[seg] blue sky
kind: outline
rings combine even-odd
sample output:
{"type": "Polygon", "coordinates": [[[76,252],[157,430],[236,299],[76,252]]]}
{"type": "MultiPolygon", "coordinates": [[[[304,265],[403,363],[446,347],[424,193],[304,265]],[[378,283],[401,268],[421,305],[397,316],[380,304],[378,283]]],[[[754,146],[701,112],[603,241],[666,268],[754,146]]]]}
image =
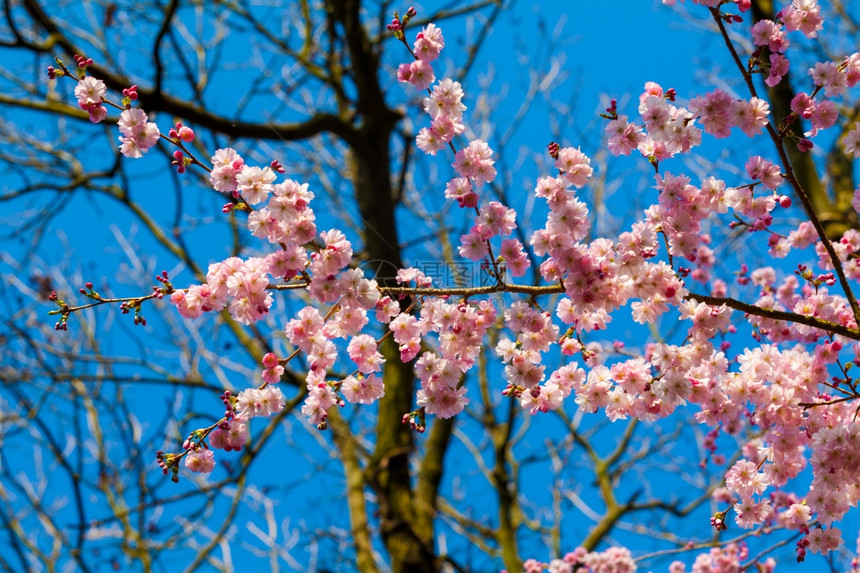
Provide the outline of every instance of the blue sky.
{"type": "MultiPolygon", "coordinates": [[[[557,62],[562,70],[553,84],[552,103],[538,97],[503,155],[507,165],[514,166],[507,191],[515,208],[528,198],[537,175],[549,173],[549,161],[542,149],[558,134],[563,145],[579,146],[591,154],[599,148],[602,125],[596,114],[615,96],[622,111],[634,116],[636,99],[646,80],[675,88],[682,101],[714,88],[703,79],[716,79],[725,90],[737,82],[721,42],[678,13],[651,0],[629,0],[613,2],[542,2],[536,6],[522,0],[500,17],[464,83],[469,115],[491,105],[491,139],[509,126],[529,84],[529,71],[539,70],[538,79],[557,62]],[[486,100],[479,97],[481,85],[488,85],[486,100]]],[[[150,236],[125,211],[108,202],[96,203],[81,194],[64,206],[65,216],[54,223],[40,253],[46,268],[69,264],[72,290],[85,280],[110,283],[114,293],[126,295],[147,292],[149,283],[139,284],[135,264],[143,277],[168,268],[180,285],[192,280],[172,256],[154,247],[150,236]]],[[[255,464],[249,477],[275,499],[278,528],[295,528],[305,539],[320,536],[324,551],[346,551],[324,537],[325,527],[346,527],[341,505],[331,502],[328,486],[337,492],[342,480],[339,465],[327,457],[328,435],[319,436],[300,419],[290,419],[255,464]]],[[[224,226],[218,207],[224,200],[194,184],[185,184],[181,196],[185,215],[178,220],[181,228],[196,229],[187,236],[195,256],[203,265],[225,255],[224,226]]],[[[533,487],[534,514],[542,516],[552,501],[552,481],[548,479],[547,443],[560,442],[564,427],[556,417],[529,420],[528,436],[516,445],[515,454],[525,462],[520,483],[533,487]]],[[[102,341],[106,352],[155,355],[170,372],[186,366],[163,342],[174,334],[157,316],[147,330],[131,329],[129,319],[100,311],[94,316],[99,325],[117,319],[110,338],[102,341]]],[[[637,214],[632,207],[655,199],[651,174],[637,158],[608,161],[607,169],[617,184],[607,201],[608,227],[621,227],[637,214]]],[[[133,195],[168,228],[173,225],[178,196],[167,192],[174,175],[165,175],[161,158],[151,158],[131,165],[133,195]]],[[[470,452],[461,444],[452,450],[443,492],[472,512],[495,507],[470,452]]],[[[159,425],[173,397],[169,390],[132,387],[125,391],[151,441],[139,457],[150,466],[165,433],[159,425]]],[[[631,493],[640,488],[684,492],[673,454],[689,455],[696,464],[696,428],[681,428],[685,451],[666,452],[667,466],[646,468],[623,479],[618,491],[631,493]]],[[[441,154],[417,169],[415,187],[438,193],[424,198],[425,205],[438,207],[451,157],[441,154]]],[[[443,22],[448,44],[440,69],[455,70],[464,59],[457,48],[473,39],[476,19],[443,22]]],[[[247,506],[239,514],[234,559],[251,559],[258,540],[248,522],[262,528],[268,524],[247,506]]],[[[181,434],[221,413],[217,393],[186,393],[196,417],[184,421],[181,434]]],[[[586,534],[591,521],[570,507],[564,521],[563,549],[570,550],[586,534]]],[[[248,71],[240,70],[221,79],[223,92],[214,104],[226,110],[244,95],[231,83],[248,71]]],[[[608,452],[617,439],[618,426],[605,427],[601,414],[585,419],[583,428],[603,427],[596,445],[608,452]]],[[[619,317],[613,326],[633,349],[640,349],[647,333],[619,317]]],[[[521,538],[524,557],[548,558],[541,535],[525,531],[521,538]]],[[[588,474],[579,471],[582,455],[574,450],[558,479],[571,486],[588,474]]],[[[447,546],[467,556],[470,546],[449,522],[439,525],[447,546]]],[[[245,361],[222,376],[240,390],[253,375],[254,365],[245,361]]],[[[683,533],[704,539],[708,536],[707,507],[688,523],[683,533]]],[[[642,553],[654,545],[636,534],[621,531],[613,538],[642,553]]],[[[408,213],[401,213],[402,240],[427,233],[408,213]]],[[[647,428],[641,443],[675,431],[676,419],[647,428]]],[[[198,485],[186,478],[178,487],[166,481],[158,486],[162,495],[195,491],[198,485]]],[[[24,442],[19,457],[6,462],[17,472],[34,475],[24,442]]],[[[34,115],[17,114],[16,123],[54,132],[55,126],[34,115]]],[[[186,512],[186,506],[170,505],[158,522],[161,527],[173,527],[171,519],[186,512]]],[[[206,518],[209,527],[217,527],[228,506],[220,499],[206,518]]],[[[391,81],[391,102],[409,101],[413,92],[391,81]]],[[[226,352],[204,324],[196,344],[212,344],[214,351],[226,352]]],[[[321,229],[338,224],[338,212],[318,208],[321,229]]],[[[298,543],[293,553],[303,563],[314,564],[313,548],[298,543]]],[[[408,56],[391,40],[386,47],[389,66],[408,56]]],[[[730,160],[734,144],[703,146],[703,153],[718,153],[730,160]]],[[[348,407],[357,427],[372,424],[372,409],[362,413],[348,407]]],[[[478,440],[475,423],[464,418],[460,427],[464,437],[478,440]]],[[[414,260],[435,253],[435,244],[406,251],[414,260]]],[[[103,499],[95,496],[90,507],[93,518],[107,513],[103,499]]],[[[265,120],[266,108],[249,106],[242,117],[265,120]]],[[[295,159],[308,150],[287,145],[273,148],[295,159]]],[[[419,109],[410,112],[415,131],[428,122],[419,109]]],[[[241,60],[248,51],[242,41],[235,41],[232,59],[241,60]]],[[[530,231],[540,226],[540,205],[533,220],[520,221],[530,231]]],[[[78,142],[97,135],[101,128],[83,129],[78,142]]],[[[279,300],[281,307],[294,310],[301,306],[296,300],[279,300]]],[[[136,364],[114,366],[114,371],[136,373],[136,364]]],[[[703,7],[689,6],[694,19],[706,16],[703,7]]],[[[3,245],[9,254],[21,256],[20,245],[3,245]]],[[[697,169],[678,159],[671,170],[697,169]]],[[[221,454],[219,460],[237,463],[237,454],[221,454]]],[[[593,495],[590,484],[582,482],[583,498],[593,495]]],[[[856,537],[856,523],[845,535],[850,544],[856,537]]],[[[92,164],[102,160],[95,151],[84,158],[92,164]]],[[[166,132],[171,118],[159,117],[159,126],[166,132]]],[[[58,480],[59,496],[71,495],[58,480]]],[[[426,2],[428,9],[452,4],[426,2]]],[[[131,60],[131,65],[145,67],[146,61],[131,60]]],[[[15,311],[9,303],[3,313],[10,315],[15,311]]],[[[179,551],[180,562],[191,553],[179,551]]],[[[484,562],[488,571],[499,564],[484,562]]]]}

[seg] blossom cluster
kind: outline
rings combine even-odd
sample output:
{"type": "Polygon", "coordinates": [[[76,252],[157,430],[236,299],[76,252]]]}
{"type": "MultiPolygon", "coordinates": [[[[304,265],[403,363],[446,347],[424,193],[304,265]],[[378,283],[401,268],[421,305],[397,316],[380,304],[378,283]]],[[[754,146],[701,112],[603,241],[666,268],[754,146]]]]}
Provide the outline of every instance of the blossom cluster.
{"type": "MultiPolygon", "coordinates": [[[[681,257],[698,265],[693,278],[707,284],[714,257],[703,238],[703,222],[712,215],[731,212],[755,232],[769,229],[775,206],[790,207],[791,200],[775,191],[785,181],[779,166],[763,156],[752,156],[744,169],[752,182],[732,187],[716,177],[707,177],[696,187],[687,175],[657,174],[658,203],[645,211],[646,217],[614,242],[604,238],[584,242],[589,230],[588,209],[570,188],[582,188],[592,174],[589,158],[578,149],[550,147],[559,175],[540,179],[534,193],[548,202],[547,226],[534,234],[530,242],[537,256],[546,256],[539,269],[546,282],[562,282],[566,296],[557,305],[557,316],[571,327],[563,338],[548,315],[516,302],[505,313],[505,323],[517,340],[503,339],[495,349],[505,364],[506,394],[516,396],[531,413],[556,409],[571,392],[580,408],[594,413],[602,408],[612,420],[631,416],[648,421],[669,415],[678,405],[698,404],[697,420],[735,433],[748,422],[766,429],[761,448],[749,450],[726,474],[727,487],[737,498],[733,504],[738,525],[750,527],[774,520],[779,506],[761,496],[770,486],[782,487],[806,465],[805,447],[824,447],[811,425],[819,412],[831,417],[853,460],[856,456],[853,422],[836,414],[841,408],[822,407],[810,414],[806,405],[831,398],[819,391],[842,344],[837,340],[821,342],[822,329],[753,316],[749,321],[777,343],[788,339],[820,344],[813,353],[767,345],[747,351],[739,358],[740,372],[732,372],[723,350],[712,347],[712,338],[733,328],[729,309],[690,300],[682,276],[664,261],[654,262],[659,234],[665,238],[670,256],[681,257]],[[674,307],[692,324],[686,345],[657,344],[644,355],[608,366],[592,363],[590,373],[572,363],[555,370],[547,379],[540,356],[557,340],[568,355],[582,350],[571,334],[605,327],[613,312],[633,299],[633,319],[646,324],[674,307]],[[772,192],[755,194],[756,184],[772,192]]],[[[640,126],[617,114],[614,102],[607,130],[609,151],[623,156],[635,149],[655,164],[700,145],[703,132],[718,138],[727,137],[734,126],[751,138],[769,126],[770,106],[757,96],[745,101],[718,90],[691,99],[689,108],[673,105],[676,93],[649,82],[639,101],[640,126]]],[[[472,186],[485,181],[480,160],[491,157],[484,142],[474,140],[455,155],[454,168],[461,177],[448,183],[445,196],[478,209],[478,222],[462,240],[461,255],[476,259],[490,255],[490,240],[501,233],[483,233],[481,217],[492,209],[501,215],[507,208],[492,203],[482,208],[472,186]]],[[[837,521],[860,500],[849,480],[840,480],[842,470],[812,455],[815,479],[808,493],[821,499],[809,506],[822,513],[824,526],[837,521]],[[839,495],[827,505],[819,492],[824,474],[839,495]]],[[[794,293],[791,276],[780,293],[789,311],[857,329],[857,324],[845,297],[829,295],[825,287],[808,287],[800,297],[794,293]]],[[[854,68],[855,55],[840,65],[815,66],[809,73],[826,98],[843,94],[841,86],[856,83],[854,68]]],[[[808,96],[794,99],[792,112],[813,124],[805,136],[812,137],[835,123],[835,106],[831,100],[816,101],[808,96]]],[[[812,38],[820,27],[813,2],[796,2],[782,14],[785,31],[799,30],[812,38]]],[[[776,85],[788,67],[782,55],[788,43],[776,23],[761,24],[752,32],[760,39],[767,30],[774,53],[768,85],[776,85]]],[[[833,265],[810,225],[789,237],[771,241],[772,250],[784,253],[805,237],[818,246],[822,269],[833,265]]],[[[828,551],[839,530],[817,529],[807,533],[813,551],[828,551]]],[[[786,506],[784,522],[806,527],[807,507],[796,503],[786,506]]],[[[418,135],[418,147],[434,155],[448,140],[429,146],[431,127],[418,135]]],[[[856,249],[850,238],[840,243],[840,262],[848,263],[856,249]]],[[[853,155],[856,144],[852,133],[844,151],[853,155]]],[[[725,295],[724,283],[714,281],[715,295],[725,295]]],[[[778,305],[759,299],[758,306],[776,310],[778,305]]],[[[857,471],[852,460],[845,471],[857,471]]],[[[753,280],[767,280],[759,272],[753,280]]],[[[425,365],[419,360],[419,378],[425,365]]]]}
{"type": "Polygon", "coordinates": [[[107,115],[107,110],[103,104],[103,100],[107,92],[107,89],[103,81],[90,76],[87,76],[78,81],[74,91],[75,96],[81,109],[88,112],[90,121],[94,123],[97,123],[105,119],[107,115]]]}
{"type": "Polygon", "coordinates": [[[155,123],[149,122],[145,112],[139,108],[131,108],[122,111],[118,122],[118,126],[121,134],[120,139],[120,149],[124,156],[132,158],[139,158],[159,141],[160,131],[155,123]]]}
{"type": "Polygon", "coordinates": [[[413,47],[415,58],[413,62],[400,65],[397,71],[398,80],[409,83],[422,90],[427,88],[436,80],[431,63],[438,58],[445,44],[441,29],[431,23],[423,29],[416,39],[413,47]]]}
{"type": "MultiPolygon", "coordinates": [[[[419,385],[408,419],[457,416],[469,404],[467,374],[475,365],[490,328],[501,323],[504,329],[494,349],[504,367],[505,395],[531,414],[558,410],[571,395],[579,410],[618,419],[657,420],[691,404],[697,421],[715,428],[708,436],[708,450],[715,453],[717,436],[756,429],[713,497],[733,510],[737,525],[747,528],[776,524],[802,533],[797,553],[832,551],[842,540],[835,526],[860,500],[860,423],[856,419],[856,386],[839,359],[844,352],[860,355],[859,313],[849,294],[834,289],[837,279],[860,279],[860,232],[849,230],[832,246],[810,219],[783,236],[772,230],[777,207],[789,209],[793,201],[779,189],[802,196],[776,156],[749,156],[731,182],[707,174],[696,183],[689,175],[658,168],[664,163],[701,145],[704,135],[725,139],[735,127],[748,138],[767,130],[774,138],[790,139],[784,127],[794,121],[810,123],[805,139],[837,123],[837,99],[860,80],[860,53],[810,68],[812,89],[793,98],[789,117],[774,119],[769,103],[755,95],[742,99],[719,89],[680,102],[676,92],[649,81],[638,99],[638,120],[619,113],[615,101],[605,114],[608,151],[617,156],[638,151],[655,169],[656,202],[616,238],[591,237],[590,213],[583,192],[594,173],[590,158],[580,147],[549,145],[554,171],[536,179],[533,196],[546,202],[546,217],[526,240],[539,265],[534,269],[524,244],[512,236],[517,227],[517,211],[480,193],[497,176],[493,151],[485,140],[458,141],[466,131],[463,86],[447,77],[437,81],[433,66],[446,44],[440,28],[428,23],[410,48],[415,61],[399,65],[397,79],[429,94],[422,102],[430,123],[418,132],[415,145],[427,155],[452,154],[451,173],[443,195],[465,210],[470,229],[460,237],[459,256],[485,264],[498,291],[529,293],[531,299],[509,301],[501,315],[492,300],[438,288],[417,268],[400,269],[395,286],[381,286],[358,267],[352,242],[340,229],[318,230],[309,185],[288,179],[279,182],[277,166],[250,166],[235,148],[218,149],[211,158],[210,184],[230,198],[225,210],[247,211],[247,230],[275,250],[260,257],[233,257],[209,265],[205,283],[171,291],[169,299],[183,317],[194,319],[226,308],[235,321],[251,325],[268,315],[279,287],[304,288],[309,302],[283,328],[284,337],[296,351],[287,359],[269,353],[262,359],[261,385],[223,396],[225,416],[212,427],[191,434],[185,448],[185,464],[191,471],[208,472],[214,469],[213,449],[240,450],[249,439],[250,419],[283,413],[286,402],[278,386],[292,355],[306,356],[304,417],[323,429],[333,406],[372,404],[385,395],[380,339],[368,332],[375,327],[397,343],[401,363],[413,362],[419,385]],[[732,355],[723,336],[735,330],[727,283],[712,276],[716,258],[707,228],[723,214],[734,218],[725,227],[763,234],[774,258],[814,245],[819,275],[801,264],[796,273],[781,278],[772,267],[740,268],[736,283],[759,295],[746,318],[759,344],[732,355]],[[616,312],[625,306],[638,324],[651,324],[668,313],[689,327],[682,343],[653,342],[638,356],[602,357],[581,341],[587,333],[606,329],[616,312]],[[813,481],[801,497],[785,489],[809,465],[813,481]],[[531,271],[544,280],[543,291],[508,281],[531,271]],[[559,295],[553,314],[540,309],[534,298],[544,292],[559,295]],[[555,369],[546,366],[556,349],[566,358],[555,369]],[[692,293],[693,281],[711,287],[708,295],[692,293]],[[329,372],[346,363],[349,374],[332,377],[329,372]]],[[[770,50],[769,61],[756,64],[770,87],[782,81],[789,68],[790,33],[797,31],[812,39],[823,27],[815,0],[794,0],[774,21],[762,20],[752,28],[753,45],[770,50]]],[[[527,561],[526,571],[635,571],[636,565],[625,548],[590,553],[581,548],[549,564],[527,561]]],[[[121,153],[138,158],[163,136],[143,110],[128,106],[120,113],[121,153]]],[[[732,570],[749,556],[743,544],[729,544],[698,556],[692,571],[732,570]]],[[[79,79],[74,96],[95,122],[105,118],[105,85],[88,75],[79,79]]],[[[860,122],[841,140],[845,154],[860,157],[860,122]]],[[[178,125],[168,139],[178,144],[194,137],[178,125]]],[[[793,142],[802,152],[811,149],[811,139],[793,142]]],[[[725,2],[700,0],[693,2],[714,8],[725,2]]],[[[727,513],[720,512],[713,522],[723,528],[727,513]]],[[[749,0],[734,1],[742,12],[749,8],[749,0]]],[[[160,456],[165,471],[175,458],[160,456]]],[[[676,573],[686,570],[680,562],[669,569],[676,573]]],[[[404,39],[400,21],[393,29],[404,39]]],[[[854,205],[860,211],[860,187],[854,205]]]]}
{"type": "Polygon", "coordinates": [[[524,573],[541,573],[546,570],[552,573],[573,573],[577,571],[587,571],[591,573],[633,573],[637,570],[637,566],[631,555],[629,550],[625,548],[613,547],[601,552],[590,552],[580,547],[559,559],[553,559],[550,563],[546,564],[533,559],[527,559],[523,565],[524,573]]]}

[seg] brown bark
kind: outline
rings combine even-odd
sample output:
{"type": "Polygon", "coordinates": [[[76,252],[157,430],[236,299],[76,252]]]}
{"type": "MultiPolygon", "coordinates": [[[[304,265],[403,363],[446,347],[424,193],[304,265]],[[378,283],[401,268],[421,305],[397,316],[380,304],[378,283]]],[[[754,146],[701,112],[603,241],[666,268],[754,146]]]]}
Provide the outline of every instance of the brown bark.
{"type": "MultiPolygon", "coordinates": [[[[860,227],[857,215],[851,205],[854,190],[853,177],[853,159],[844,154],[838,142],[827,155],[826,166],[828,188],[815,165],[812,154],[800,152],[791,141],[787,141],[785,146],[794,172],[801,185],[806,191],[820,220],[824,226],[827,236],[832,240],[838,240],[847,229],[860,227]]],[[[777,125],[791,114],[790,105],[791,101],[796,94],[792,87],[789,73],[776,87],[767,87],[773,117],[777,125]]],[[[772,0],[752,0],[753,23],[766,19],[773,20],[775,15],[772,0]]],[[[802,138],[804,129],[800,121],[796,121],[789,127],[789,132],[797,138],[802,138]]],[[[839,138],[840,141],[856,119],[859,110],[855,107],[853,115],[843,126],[843,132],[839,138]]],[[[760,57],[762,62],[768,62],[770,53],[765,46],[760,57]]],[[[809,80],[804,75],[804,82],[809,80]]]]}
{"type": "MultiPolygon", "coordinates": [[[[396,205],[390,173],[390,146],[393,129],[401,116],[387,106],[378,79],[379,57],[368,37],[361,21],[359,0],[330,0],[327,7],[331,15],[344,29],[357,96],[357,110],[360,121],[351,144],[351,162],[355,195],[365,227],[365,249],[369,258],[400,268],[402,263],[394,211],[396,205]]],[[[418,531],[416,517],[417,511],[411,481],[409,457],[414,447],[412,431],[401,419],[411,409],[415,387],[412,365],[401,363],[397,344],[389,337],[381,345],[380,349],[386,360],[384,372],[385,396],[380,400],[375,449],[366,470],[368,479],[374,486],[378,495],[382,538],[390,556],[392,570],[396,572],[432,572],[438,569],[434,548],[432,531],[418,531]]],[[[422,520],[423,527],[428,527],[428,521],[422,520]]]]}

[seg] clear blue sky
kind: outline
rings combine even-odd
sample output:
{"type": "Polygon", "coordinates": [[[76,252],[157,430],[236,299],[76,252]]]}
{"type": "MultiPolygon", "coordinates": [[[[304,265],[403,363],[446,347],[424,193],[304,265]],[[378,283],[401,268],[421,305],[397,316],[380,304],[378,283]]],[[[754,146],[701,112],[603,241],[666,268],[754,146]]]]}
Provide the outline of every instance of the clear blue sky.
{"type": "MultiPolygon", "coordinates": [[[[529,71],[552,69],[554,59],[562,67],[552,93],[557,106],[537,99],[504,154],[508,164],[515,167],[508,194],[519,209],[540,173],[547,173],[548,161],[526,154],[523,150],[541,151],[562,124],[561,144],[579,146],[591,154],[599,148],[602,126],[596,115],[611,97],[618,97],[622,113],[635,114],[635,102],[646,80],[675,88],[682,101],[714,88],[703,79],[717,80],[726,90],[737,82],[720,40],[655,0],[627,0],[612,2],[530,2],[519,0],[512,11],[501,16],[466,80],[466,104],[474,111],[482,78],[493,77],[490,94],[502,94],[490,114],[498,134],[509,125],[529,84],[529,71]]],[[[306,537],[326,527],[347,527],[340,502],[333,503],[324,487],[340,488],[342,479],[338,464],[329,461],[301,420],[294,420],[255,464],[249,478],[267,486],[277,503],[279,526],[297,528],[306,537]],[[306,448],[318,457],[298,456],[295,451],[306,448]],[[293,439],[300,447],[286,447],[293,439]]],[[[115,276],[124,272],[116,261],[125,260],[112,229],[128,235],[133,228],[130,216],[106,203],[97,209],[82,195],[66,207],[67,217],[51,228],[50,244],[41,254],[50,266],[69,260],[72,268],[83,268],[81,279],[111,282],[117,295],[146,292],[151,285],[116,284],[115,276]],[[72,250],[60,248],[60,236],[65,236],[72,250]]],[[[461,446],[452,450],[449,471],[445,479],[444,493],[453,497],[468,495],[474,509],[490,512],[495,503],[482,484],[470,452],[461,446]]],[[[610,213],[629,222],[631,206],[653,199],[650,175],[633,159],[609,163],[610,173],[624,174],[608,206],[610,213]]],[[[175,205],[158,194],[167,184],[163,175],[157,176],[158,161],[134,164],[136,196],[163,222],[171,223],[175,205]]],[[[515,450],[521,460],[546,455],[548,438],[557,438],[564,430],[555,416],[532,419],[528,437],[515,450]]],[[[151,436],[163,435],[159,426],[169,393],[132,388],[128,391],[141,410],[135,413],[151,436]]],[[[150,352],[161,351],[158,331],[133,331],[115,327],[116,336],[103,342],[110,351],[135,353],[140,344],[150,352]]],[[[683,492],[683,484],[668,465],[625,481],[618,489],[628,494],[640,487],[683,492]]],[[[522,483],[532,488],[536,507],[549,507],[553,485],[547,477],[547,463],[525,464],[522,483]]],[[[473,36],[474,21],[469,19],[442,23],[449,44],[445,54],[451,71],[464,60],[456,49],[473,36]]],[[[204,264],[225,254],[225,246],[212,240],[223,227],[216,225],[189,236],[190,245],[204,264]]],[[[213,207],[219,201],[190,185],[184,206],[192,217],[206,221],[221,216],[213,207]]],[[[563,549],[572,550],[592,523],[572,509],[565,519],[563,549]]],[[[192,398],[201,417],[185,423],[182,433],[221,411],[216,395],[199,393],[192,398]]],[[[135,237],[142,251],[154,256],[151,271],[181,268],[163,251],[150,251],[151,239],[141,230],[135,237]]],[[[525,533],[521,539],[524,557],[549,558],[538,534],[525,533]]],[[[244,527],[247,520],[265,528],[263,521],[244,508],[238,521],[238,540],[259,546],[255,536],[244,527]]],[[[706,507],[682,533],[701,539],[709,535],[706,507]]],[[[629,346],[641,349],[643,332],[619,317],[613,327],[630,336],[629,346]]],[[[439,526],[449,547],[465,553],[468,545],[449,524],[439,526]]],[[[616,538],[640,553],[654,548],[640,536],[621,531],[616,538]]],[[[440,194],[450,157],[443,155],[427,164],[439,168],[441,175],[427,184],[440,194]]],[[[235,563],[264,564],[237,542],[233,547],[235,563]]],[[[589,475],[577,469],[578,457],[560,477],[568,486],[589,475]]],[[[401,223],[404,241],[427,232],[405,216],[401,223]]],[[[597,446],[609,449],[617,437],[617,427],[604,428],[597,446]]],[[[303,563],[313,563],[313,551],[299,543],[291,553],[303,563]]],[[[693,430],[683,429],[686,451],[671,452],[696,456],[693,430]]],[[[189,479],[175,487],[165,481],[160,494],[195,490],[189,479]]],[[[321,229],[338,223],[338,213],[320,211],[321,229]]],[[[23,455],[12,463],[14,470],[33,474],[29,459],[23,455]]],[[[404,101],[410,93],[391,81],[391,101],[404,101]]],[[[208,524],[216,528],[227,507],[219,501],[208,524]]],[[[648,429],[655,436],[674,430],[674,421],[648,429]]],[[[392,40],[387,46],[387,63],[395,65],[398,48],[392,40]]],[[[94,499],[90,512],[94,518],[106,509],[102,499],[94,499]]],[[[153,467],[154,450],[162,444],[153,444],[152,450],[139,453],[153,467]]],[[[176,504],[167,509],[162,525],[183,508],[176,504]]],[[[246,380],[232,372],[229,381],[241,390],[246,380]]],[[[464,419],[461,431],[474,438],[474,426],[464,419]]],[[[856,537],[856,524],[844,530],[850,545],[856,537]]],[[[520,221],[529,231],[541,225],[539,219],[520,221]]],[[[242,94],[225,93],[222,103],[226,107],[242,94]]],[[[413,110],[416,129],[426,123],[420,111],[413,110]]],[[[584,498],[593,495],[592,483],[581,483],[584,498]]],[[[688,6],[695,18],[704,18],[703,7],[688,6]]],[[[407,254],[418,258],[433,250],[417,248],[407,254]]],[[[236,463],[238,455],[219,453],[219,459],[236,463]]],[[[598,414],[584,424],[589,427],[604,419],[598,414]]],[[[450,6],[452,2],[425,3],[424,7],[450,6]]],[[[170,119],[161,117],[158,124],[166,132],[170,119]]],[[[258,120],[266,116],[249,110],[246,115],[258,120]]],[[[187,271],[176,280],[178,285],[190,279],[187,271]]],[[[20,253],[18,246],[3,246],[12,254],[20,253]]],[[[336,545],[323,543],[326,551],[338,551],[336,545]]],[[[22,115],[19,122],[38,122],[22,115]]],[[[811,560],[808,571],[822,564],[811,560]]],[[[441,204],[429,197],[427,205],[441,204]]],[[[686,168],[680,160],[674,170],[686,168]]],[[[282,304],[298,308],[295,301],[282,304]]],[[[792,569],[791,561],[779,565],[792,569]]],[[[571,399],[568,412],[576,410],[571,399]]],[[[238,42],[237,53],[246,46],[238,42]]]]}

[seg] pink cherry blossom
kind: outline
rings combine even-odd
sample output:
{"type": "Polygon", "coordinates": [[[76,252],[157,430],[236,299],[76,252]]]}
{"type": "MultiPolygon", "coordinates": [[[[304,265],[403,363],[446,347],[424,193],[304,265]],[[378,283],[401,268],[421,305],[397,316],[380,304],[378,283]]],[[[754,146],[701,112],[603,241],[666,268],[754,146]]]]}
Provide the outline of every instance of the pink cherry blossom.
{"type": "Polygon", "coordinates": [[[817,3],[817,0],[793,0],[792,4],[786,7],[782,11],[782,15],[786,26],[786,30],[791,31],[799,30],[808,38],[813,38],[817,36],[817,32],[821,30],[823,26],[823,20],[820,14],[820,8],[817,3]]]}
{"type": "Polygon", "coordinates": [[[128,158],[141,158],[144,153],[158,142],[160,135],[159,129],[155,123],[149,122],[145,112],[138,108],[122,110],[118,124],[121,133],[120,140],[120,151],[128,158]]]}
{"type": "Polygon", "coordinates": [[[467,177],[479,185],[486,182],[490,182],[494,180],[496,175],[496,171],[492,164],[496,163],[491,159],[493,152],[487,144],[480,140],[473,140],[467,146],[456,153],[455,160],[453,165],[458,174],[462,177],[467,177]]]}
{"type": "Polygon", "coordinates": [[[79,103],[88,104],[100,104],[107,93],[106,87],[103,81],[90,76],[87,76],[78,81],[74,91],[75,96],[79,103]]]}
{"type": "Polygon", "coordinates": [[[213,470],[215,465],[214,454],[211,450],[202,448],[198,450],[188,452],[185,457],[185,466],[193,472],[202,473],[211,473],[213,470]]]}
{"type": "Polygon", "coordinates": [[[642,143],[645,137],[641,128],[627,121],[627,116],[621,115],[616,119],[608,123],[605,129],[608,139],[607,143],[609,151],[614,155],[628,155],[642,143]]]}
{"type": "Polygon", "coordinates": [[[439,55],[445,44],[441,29],[430,23],[417,35],[413,49],[416,55],[420,60],[429,62],[435,60],[439,55]]]}
{"type": "Polygon", "coordinates": [[[568,183],[578,188],[584,186],[588,179],[592,175],[593,171],[590,165],[590,159],[577,148],[564,148],[559,151],[559,156],[555,163],[555,165],[563,174],[568,183]]]}
{"type": "Polygon", "coordinates": [[[240,451],[250,437],[246,418],[238,417],[229,421],[227,430],[221,427],[216,428],[209,436],[209,442],[211,447],[228,451],[240,451]]]}
{"type": "Polygon", "coordinates": [[[341,391],[345,399],[351,403],[366,404],[370,404],[384,396],[384,387],[382,378],[370,373],[367,377],[361,376],[357,377],[353,376],[349,376],[342,381],[341,391]]]}
{"type": "Polygon", "coordinates": [[[853,155],[854,159],[860,157],[860,122],[855,122],[854,126],[842,140],[843,151],[848,155],[853,155]]]}
{"type": "Polygon", "coordinates": [[[269,167],[245,166],[236,174],[237,188],[248,203],[252,205],[258,204],[264,201],[272,190],[272,185],[276,177],[274,172],[269,167]]]}
{"type": "Polygon", "coordinates": [[[777,53],[773,53],[769,56],[770,66],[765,83],[770,87],[774,87],[779,84],[788,72],[790,67],[789,60],[784,55],[777,53]]]}
{"type": "Polygon", "coordinates": [[[743,100],[739,100],[735,102],[732,108],[732,122],[747,135],[751,137],[760,133],[762,128],[768,124],[767,117],[770,111],[769,103],[759,98],[753,97],[749,101],[743,100]]]}

